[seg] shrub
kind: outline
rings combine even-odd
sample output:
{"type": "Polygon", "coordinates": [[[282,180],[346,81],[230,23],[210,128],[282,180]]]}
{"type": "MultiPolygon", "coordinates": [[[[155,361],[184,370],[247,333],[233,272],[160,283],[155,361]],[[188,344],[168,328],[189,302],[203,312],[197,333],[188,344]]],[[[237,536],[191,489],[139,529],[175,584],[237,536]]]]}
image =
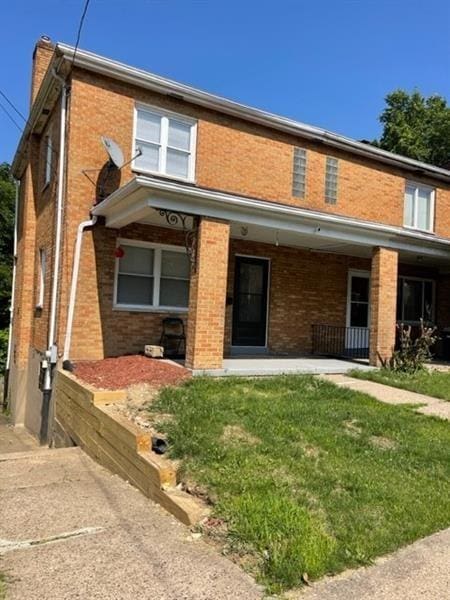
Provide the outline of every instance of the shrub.
{"type": "Polygon", "coordinates": [[[8,329],[2,329],[0,332],[0,375],[2,375],[4,371],[6,364],[7,353],[8,343],[8,329]]]}
{"type": "Polygon", "coordinates": [[[419,335],[414,340],[411,334],[412,330],[411,326],[406,326],[402,324],[397,325],[399,340],[399,347],[394,352],[392,356],[383,366],[394,371],[412,374],[423,369],[425,364],[432,358],[431,348],[437,342],[436,327],[431,327],[425,326],[421,318],[419,335]]]}

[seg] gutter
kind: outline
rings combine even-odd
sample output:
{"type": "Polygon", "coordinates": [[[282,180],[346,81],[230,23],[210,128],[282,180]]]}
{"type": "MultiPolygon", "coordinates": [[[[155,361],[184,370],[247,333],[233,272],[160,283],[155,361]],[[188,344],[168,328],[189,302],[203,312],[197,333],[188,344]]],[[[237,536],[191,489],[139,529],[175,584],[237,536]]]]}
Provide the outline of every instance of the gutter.
{"type": "MultiPolygon", "coordinates": [[[[410,170],[418,174],[426,175],[443,180],[450,183],[450,171],[445,169],[395,154],[332,132],[312,126],[203,91],[156,75],[98,55],[91,52],[78,49],[75,58],[76,66],[167,95],[268,127],[306,138],[321,143],[384,163],[410,170]]],[[[67,60],[72,61],[75,49],[71,46],[59,42],[55,49],[67,60]]]]}

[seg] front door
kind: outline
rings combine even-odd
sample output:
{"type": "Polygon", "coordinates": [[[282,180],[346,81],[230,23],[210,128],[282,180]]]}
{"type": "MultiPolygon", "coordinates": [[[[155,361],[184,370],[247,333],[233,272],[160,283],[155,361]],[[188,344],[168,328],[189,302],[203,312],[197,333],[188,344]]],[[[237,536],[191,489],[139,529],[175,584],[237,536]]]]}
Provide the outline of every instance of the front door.
{"type": "Polygon", "coordinates": [[[347,309],[346,349],[351,354],[353,350],[369,349],[369,328],[370,306],[369,302],[370,284],[370,276],[368,272],[362,271],[349,271],[347,309]]]}
{"type": "Polygon", "coordinates": [[[262,347],[266,346],[267,296],[269,260],[265,259],[237,256],[235,264],[235,276],[233,312],[232,346],[262,347]]]}

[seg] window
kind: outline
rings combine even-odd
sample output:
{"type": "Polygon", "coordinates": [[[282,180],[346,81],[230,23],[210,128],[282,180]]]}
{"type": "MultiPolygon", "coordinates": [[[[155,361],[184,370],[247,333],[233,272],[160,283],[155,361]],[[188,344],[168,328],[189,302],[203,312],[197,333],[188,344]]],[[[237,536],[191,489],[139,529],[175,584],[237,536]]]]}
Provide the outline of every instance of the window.
{"type": "Polygon", "coordinates": [[[301,148],[295,147],[293,157],[293,171],[292,194],[293,196],[303,198],[305,195],[306,173],[306,150],[301,148]]]}
{"type": "Polygon", "coordinates": [[[40,248],[38,257],[39,261],[38,282],[38,290],[36,306],[38,308],[43,308],[44,302],[45,285],[46,265],[46,252],[44,248],[40,248]]]}
{"type": "Polygon", "coordinates": [[[333,157],[326,157],[325,189],[325,202],[331,204],[336,204],[337,198],[338,169],[338,160],[333,157]]]}
{"type": "Polygon", "coordinates": [[[142,154],[134,160],[134,169],[143,172],[156,173],[193,181],[195,169],[195,145],[196,123],[184,117],[162,112],[156,109],[150,109],[139,107],[136,110],[135,141],[135,148],[141,150],[142,154]]]}
{"type": "Polygon", "coordinates": [[[426,231],[433,231],[434,209],[434,189],[429,187],[408,182],[405,189],[404,212],[404,226],[426,231]]]}
{"type": "Polygon", "coordinates": [[[403,322],[412,324],[417,323],[422,319],[427,323],[433,323],[434,319],[434,282],[431,280],[425,280],[417,278],[409,278],[401,277],[398,282],[397,305],[397,320],[403,322]]]}
{"type": "Polygon", "coordinates": [[[44,186],[50,183],[52,174],[52,166],[53,150],[51,133],[47,133],[45,137],[45,165],[44,186]]]}
{"type": "Polygon", "coordinates": [[[116,259],[116,279],[115,306],[130,309],[184,309],[188,308],[189,292],[190,264],[185,249],[174,246],[164,246],[147,243],[124,240],[120,245],[123,255],[116,259]]]}

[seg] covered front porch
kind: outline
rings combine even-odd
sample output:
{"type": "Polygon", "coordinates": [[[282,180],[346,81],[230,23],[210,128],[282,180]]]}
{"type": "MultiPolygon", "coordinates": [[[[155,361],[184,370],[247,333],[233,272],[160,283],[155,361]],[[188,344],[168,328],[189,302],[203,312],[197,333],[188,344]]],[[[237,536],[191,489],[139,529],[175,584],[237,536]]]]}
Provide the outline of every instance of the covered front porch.
{"type": "MultiPolygon", "coordinates": [[[[445,299],[450,286],[446,271],[450,258],[449,242],[431,235],[289,206],[260,201],[150,178],[137,177],[97,206],[93,214],[104,217],[107,230],[116,230],[115,245],[125,248],[140,241],[161,254],[170,253],[171,244],[185,247],[189,260],[189,290],[185,306],[166,300],[166,306],[133,309],[131,305],[115,305],[111,326],[136,332],[135,344],[130,350],[123,344],[123,353],[141,350],[144,343],[158,343],[162,319],[169,314],[183,320],[186,330],[186,365],[196,373],[241,374],[267,374],[283,372],[345,372],[351,364],[350,359],[368,359],[373,366],[389,357],[395,345],[395,328],[399,312],[398,282],[403,296],[404,282],[423,281],[420,307],[406,306],[407,311],[415,310],[442,327],[450,325],[445,299]],[[321,363],[320,355],[329,355],[328,363],[321,363]]],[[[116,301],[118,261],[116,257],[114,296],[116,301]]],[[[160,279],[155,285],[162,288],[163,274],[160,279]]]]}

